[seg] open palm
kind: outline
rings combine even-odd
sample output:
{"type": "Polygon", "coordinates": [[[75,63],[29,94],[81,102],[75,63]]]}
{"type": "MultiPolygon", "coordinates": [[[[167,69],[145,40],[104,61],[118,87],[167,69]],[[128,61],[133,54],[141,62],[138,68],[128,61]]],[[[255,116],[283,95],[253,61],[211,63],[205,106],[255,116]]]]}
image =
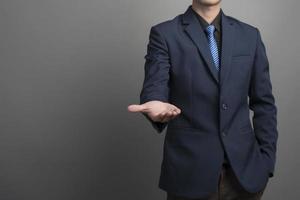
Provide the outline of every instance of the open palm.
{"type": "Polygon", "coordinates": [[[152,101],[150,101],[140,105],[134,104],[128,106],[128,111],[133,112],[139,112],[146,113],[153,121],[158,122],[166,122],[174,118],[181,113],[181,110],[174,105],[160,101],[156,100],[152,101]]]}

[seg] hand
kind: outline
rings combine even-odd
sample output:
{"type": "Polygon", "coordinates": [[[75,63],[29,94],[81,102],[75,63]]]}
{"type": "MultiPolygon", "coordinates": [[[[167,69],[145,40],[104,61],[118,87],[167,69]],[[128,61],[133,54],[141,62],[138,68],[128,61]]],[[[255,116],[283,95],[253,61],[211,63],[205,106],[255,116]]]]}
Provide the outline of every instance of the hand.
{"type": "Polygon", "coordinates": [[[181,110],[175,106],[171,104],[160,101],[155,100],[153,101],[149,101],[143,104],[139,105],[134,104],[128,106],[128,111],[133,112],[139,112],[146,113],[153,121],[158,122],[166,122],[174,118],[181,113],[181,110]]]}

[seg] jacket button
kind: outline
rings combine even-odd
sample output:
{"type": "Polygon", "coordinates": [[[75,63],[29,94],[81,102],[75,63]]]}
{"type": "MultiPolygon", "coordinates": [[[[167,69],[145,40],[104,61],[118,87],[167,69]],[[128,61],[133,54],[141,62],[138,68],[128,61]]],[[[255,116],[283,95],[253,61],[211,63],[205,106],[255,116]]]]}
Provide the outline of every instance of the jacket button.
{"type": "Polygon", "coordinates": [[[220,134],[222,134],[222,136],[226,136],[226,133],[224,131],[220,134]]]}
{"type": "Polygon", "coordinates": [[[227,104],[223,103],[222,106],[222,107],[225,111],[228,107],[227,104]]]}

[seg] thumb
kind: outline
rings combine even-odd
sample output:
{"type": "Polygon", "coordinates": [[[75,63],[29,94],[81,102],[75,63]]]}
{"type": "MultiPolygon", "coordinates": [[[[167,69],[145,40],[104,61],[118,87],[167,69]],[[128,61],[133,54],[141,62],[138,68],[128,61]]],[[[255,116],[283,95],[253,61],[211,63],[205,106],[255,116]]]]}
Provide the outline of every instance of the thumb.
{"type": "Polygon", "coordinates": [[[143,104],[140,105],[136,104],[131,104],[133,105],[129,105],[127,108],[129,112],[146,112],[147,111],[147,107],[143,104]]]}

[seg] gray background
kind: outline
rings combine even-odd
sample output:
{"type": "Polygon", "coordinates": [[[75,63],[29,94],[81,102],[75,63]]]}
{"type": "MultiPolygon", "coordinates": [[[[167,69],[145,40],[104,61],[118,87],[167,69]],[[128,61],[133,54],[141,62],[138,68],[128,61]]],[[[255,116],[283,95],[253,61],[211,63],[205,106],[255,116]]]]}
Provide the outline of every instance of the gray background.
{"type": "MultiPolygon", "coordinates": [[[[144,74],[143,64],[150,27],[159,22],[172,18],[178,14],[184,12],[191,1],[169,0],[155,0],[149,1],[129,0],[0,0],[0,196],[0,200],[64,200],[101,199],[110,200],[125,199],[156,200],[165,198],[165,193],[157,188],[164,135],[158,135],[142,115],[127,112],[127,105],[138,102],[144,74]]],[[[259,28],[266,46],[270,64],[272,82],[278,108],[278,123],[279,135],[277,161],[275,174],[265,192],[264,199],[299,199],[299,134],[300,111],[299,78],[300,70],[299,51],[300,53],[298,12],[300,4],[298,0],[241,1],[235,0],[223,0],[222,6],[225,14],[238,18],[259,28]]]]}

